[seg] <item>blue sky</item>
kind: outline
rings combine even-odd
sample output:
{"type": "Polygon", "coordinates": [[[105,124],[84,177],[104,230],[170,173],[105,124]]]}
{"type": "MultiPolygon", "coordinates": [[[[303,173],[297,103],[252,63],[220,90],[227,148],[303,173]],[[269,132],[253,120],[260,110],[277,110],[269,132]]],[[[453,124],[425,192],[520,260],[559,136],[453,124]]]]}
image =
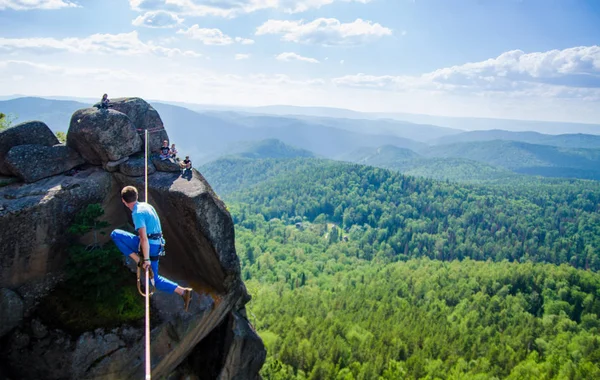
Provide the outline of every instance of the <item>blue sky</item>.
{"type": "Polygon", "coordinates": [[[92,0],[0,0],[0,95],[20,94],[97,97],[106,91],[111,96],[139,96],[147,98],[210,104],[249,105],[283,104],[340,107],[364,111],[408,112],[441,115],[556,120],[600,123],[600,0],[92,0]]]}

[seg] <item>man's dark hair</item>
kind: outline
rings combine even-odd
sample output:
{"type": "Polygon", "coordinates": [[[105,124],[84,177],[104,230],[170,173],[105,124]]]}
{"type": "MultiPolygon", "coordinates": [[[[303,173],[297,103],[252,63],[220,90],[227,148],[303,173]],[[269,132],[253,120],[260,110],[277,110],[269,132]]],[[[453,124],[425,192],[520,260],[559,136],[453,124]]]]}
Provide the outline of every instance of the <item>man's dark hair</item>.
{"type": "Polygon", "coordinates": [[[138,197],[138,193],[137,189],[133,186],[127,186],[122,189],[121,194],[122,199],[127,203],[129,203],[137,201],[138,197]]]}

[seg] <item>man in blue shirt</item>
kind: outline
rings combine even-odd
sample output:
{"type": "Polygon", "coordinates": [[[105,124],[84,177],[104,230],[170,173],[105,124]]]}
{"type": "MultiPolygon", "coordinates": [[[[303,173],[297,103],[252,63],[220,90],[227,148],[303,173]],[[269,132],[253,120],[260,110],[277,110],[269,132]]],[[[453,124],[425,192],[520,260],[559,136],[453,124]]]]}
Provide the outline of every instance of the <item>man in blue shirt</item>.
{"type": "Polygon", "coordinates": [[[192,288],[184,288],[173,282],[158,274],[158,256],[161,249],[161,245],[165,242],[162,236],[162,232],[160,220],[153,206],[145,202],[138,202],[138,192],[136,188],[132,186],[127,186],[122,189],[121,194],[122,201],[132,212],[132,217],[135,229],[138,231],[138,236],[122,230],[116,229],[111,233],[111,237],[115,244],[123,254],[130,257],[138,264],[141,259],[137,252],[139,247],[141,246],[143,265],[144,270],[151,265],[154,276],[154,282],[157,290],[163,291],[169,293],[175,292],[183,297],[185,310],[187,311],[192,297],[192,288]]]}

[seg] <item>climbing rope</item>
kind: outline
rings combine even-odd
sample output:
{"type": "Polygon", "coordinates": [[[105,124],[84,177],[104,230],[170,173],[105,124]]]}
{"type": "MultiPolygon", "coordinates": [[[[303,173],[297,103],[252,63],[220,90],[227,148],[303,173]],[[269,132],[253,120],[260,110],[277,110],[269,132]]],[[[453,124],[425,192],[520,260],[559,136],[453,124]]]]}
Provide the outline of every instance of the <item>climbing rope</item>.
{"type": "MultiPolygon", "coordinates": [[[[149,290],[149,277],[151,272],[148,267],[146,270],[145,283],[145,292],[146,290],[145,299],[145,347],[146,345],[145,360],[146,365],[145,368],[145,380],[151,380],[151,368],[150,345],[150,307],[149,309],[150,301],[150,297],[152,294],[149,290]]],[[[148,202],[148,129],[145,132],[145,198],[145,202],[148,202]]],[[[138,283],[139,286],[139,280],[138,283]]]]}
{"type": "MultiPolygon", "coordinates": [[[[145,292],[142,292],[140,279],[143,260],[143,253],[141,249],[141,255],[137,271],[137,280],[138,292],[145,297],[145,380],[151,380],[151,360],[150,351],[151,347],[150,342],[150,298],[154,293],[155,289],[154,282],[154,274],[150,266],[147,268],[145,274],[145,292]],[[152,278],[151,282],[154,290],[150,290],[149,278],[152,278]]],[[[148,154],[149,150],[148,145],[148,134],[164,130],[165,129],[161,127],[150,129],[137,129],[137,131],[144,131],[145,149],[145,163],[144,186],[144,199],[148,204],[148,154]]]]}

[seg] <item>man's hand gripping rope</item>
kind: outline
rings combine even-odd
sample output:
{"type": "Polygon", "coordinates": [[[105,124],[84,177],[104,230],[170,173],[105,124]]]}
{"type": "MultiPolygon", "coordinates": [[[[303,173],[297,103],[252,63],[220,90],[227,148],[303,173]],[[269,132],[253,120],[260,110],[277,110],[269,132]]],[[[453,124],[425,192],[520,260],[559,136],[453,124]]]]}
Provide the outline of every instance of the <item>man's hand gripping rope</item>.
{"type": "MultiPolygon", "coordinates": [[[[141,273],[143,269],[149,277],[152,289],[149,294],[150,296],[154,294],[155,290],[156,290],[154,282],[154,276],[151,265],[149,259],[145,259],[141,255],[137,265],[137,284],[138,292],[144,297],[146,297],[146,293],[142,292],[141,287],[141,273]]],[[[148,289],[145,290],[148,291],[148,289]]]]}

